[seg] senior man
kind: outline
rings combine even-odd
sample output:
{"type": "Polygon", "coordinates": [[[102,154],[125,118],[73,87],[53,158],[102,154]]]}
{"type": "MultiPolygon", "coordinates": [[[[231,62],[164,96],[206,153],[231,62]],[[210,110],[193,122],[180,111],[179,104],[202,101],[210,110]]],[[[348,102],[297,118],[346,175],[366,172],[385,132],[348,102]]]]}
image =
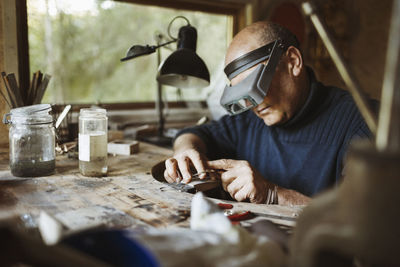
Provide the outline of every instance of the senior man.
{"type": "Polygon", "coordinates": [[[306,204],[313,195],[339,182],[343,175],[343,160],[349,143],[356,138],[367,138],[372,135],[348,92],[334,87],[324,85],[317,81],[311,68],[306,67],[296,37],[284,27],[267,21],[252,24],[241,31],[234,38],[227,51],[225,72],[230,80],[230,85],[225,88],[221,103],[231,114],[211,123],[182,130],[174,140],[174,156],[166,161],[165,179],[169,182],[175,182],[183,178],[183,182],[190,183],[193,167],[198,173],[210,168],[224,170],[220,176],[224,190],[238,201],[248,201],[258,203],[271,202],[268,193],[277,192],[274,203],[284,204],[306,204]]]}

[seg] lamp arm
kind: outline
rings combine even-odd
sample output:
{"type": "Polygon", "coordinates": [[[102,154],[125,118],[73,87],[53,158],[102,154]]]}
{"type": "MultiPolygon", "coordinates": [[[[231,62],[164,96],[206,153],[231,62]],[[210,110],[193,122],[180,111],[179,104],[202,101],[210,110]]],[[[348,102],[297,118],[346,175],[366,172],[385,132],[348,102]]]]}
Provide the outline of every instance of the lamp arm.
{"type": "Polygon", "coordinates": [[[145,46],[139,45],[135,45],[130,48],[125,58],[120,59],[121,61],[125,61],[131,59],[141,56],[151,54],[155,52],[156,50],[157,49],[161,47],[177,41],[176,39],[172,40],[171,40],[164,43],[151,46],[147,45],[145,46]]]}
{"type": "Polygon", "coordinates": [[[167,45],[177,41],[177,39],[173,39],[175,40],[171,40],[161,44],[159,44],[156,46],[151,46],[155,49],[158,49],[159,48],[167,45]]]}

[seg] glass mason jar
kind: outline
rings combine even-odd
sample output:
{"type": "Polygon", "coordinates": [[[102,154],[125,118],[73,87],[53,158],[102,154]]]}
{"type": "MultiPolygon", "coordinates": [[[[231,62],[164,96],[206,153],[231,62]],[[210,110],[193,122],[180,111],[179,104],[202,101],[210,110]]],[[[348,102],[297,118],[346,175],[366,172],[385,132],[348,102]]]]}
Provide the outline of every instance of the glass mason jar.
{"type": "Polygon", "coordinates": [[[107,171],[107,118],[105,109],[97,108],[85,108],[80,110],[79,121],[79,167],[80,173],[86,176],[100,177],[106,175],[107,171]]]}
{"type": "Polygon", "coordinates": [[[14,176],[21,177],[32,177],[45,176],[53,174],[55,169],[55,131],[53,122],[53,118],[50,114],[51,108],[50,104],[41,104],[11,109],[10,113],[4,115],[3,122],[11,125],[9,130],[10,166],[11,172],[14,176]]]}

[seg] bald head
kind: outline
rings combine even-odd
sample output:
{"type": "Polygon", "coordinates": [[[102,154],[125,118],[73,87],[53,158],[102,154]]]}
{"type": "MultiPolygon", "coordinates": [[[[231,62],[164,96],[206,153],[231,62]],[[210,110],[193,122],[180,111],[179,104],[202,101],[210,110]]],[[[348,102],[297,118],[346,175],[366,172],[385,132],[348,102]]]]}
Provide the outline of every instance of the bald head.
{"type": "Polygon", "coordinates": [[[231,62],[235,59],[253,50],[269,43],[277,39],[287,40],[289,43],[294,44],[294,46],[298,48],[298,42],[295,36],[290,31],[283,27],[277,24],[267,21],[262,21],[251,24],[238,33],[233,39],[231,43],[228,48],[225,60],[225,66],[231,62]]]}

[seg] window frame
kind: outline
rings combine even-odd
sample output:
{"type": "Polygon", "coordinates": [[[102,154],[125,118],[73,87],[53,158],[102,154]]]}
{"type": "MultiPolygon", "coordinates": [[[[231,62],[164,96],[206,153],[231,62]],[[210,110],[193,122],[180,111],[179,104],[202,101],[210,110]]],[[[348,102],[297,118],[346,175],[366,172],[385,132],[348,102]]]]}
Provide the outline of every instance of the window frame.
{"type": "MultiPolygon", "coordinates": [[[[246,9],[247,3],[243,1],[231,1],[197,0],[173,0],[169,1],[157,0],[113,0],[115,1],[128,3],[163,7],[179,9],[183,10],[200,11],[217,14],[223,14],[232,16],[232,26],[231,31],[228,35],[230,38],[242,28],[246,25],[246,9]]],[[[11,59],[18,63],[18,80],[22,88],[28,88],[30,81],[29,48],[28,33],[27,0],[21,0],[17,1],[11,0],[5,0],[3,3],[3,17],[5,13],[4,10],[11,8],[15,10],[15,16],[11,16],[11,20],[5,22],[12,25],[11,29],[16,28],[17,34],[16,39],[17,53],[14,51],[6,51],[12,48],[4,47],[5,54],[12,54],[11,59]]],[[[156,101],[149,101],[147,102],[114,103],[100,104],[112,109],[122,108],[123,109],[132,109],[153,108],[156,101]]],[[[187,105],[182,101],[175,104],[171,103],[171,107],[175,105],[182,107],[187,105]]],[[[6,23],[3,28],[10,28],[6,23]]],[[[203,100],[202,106],[206,106],[203,100]]]]}

